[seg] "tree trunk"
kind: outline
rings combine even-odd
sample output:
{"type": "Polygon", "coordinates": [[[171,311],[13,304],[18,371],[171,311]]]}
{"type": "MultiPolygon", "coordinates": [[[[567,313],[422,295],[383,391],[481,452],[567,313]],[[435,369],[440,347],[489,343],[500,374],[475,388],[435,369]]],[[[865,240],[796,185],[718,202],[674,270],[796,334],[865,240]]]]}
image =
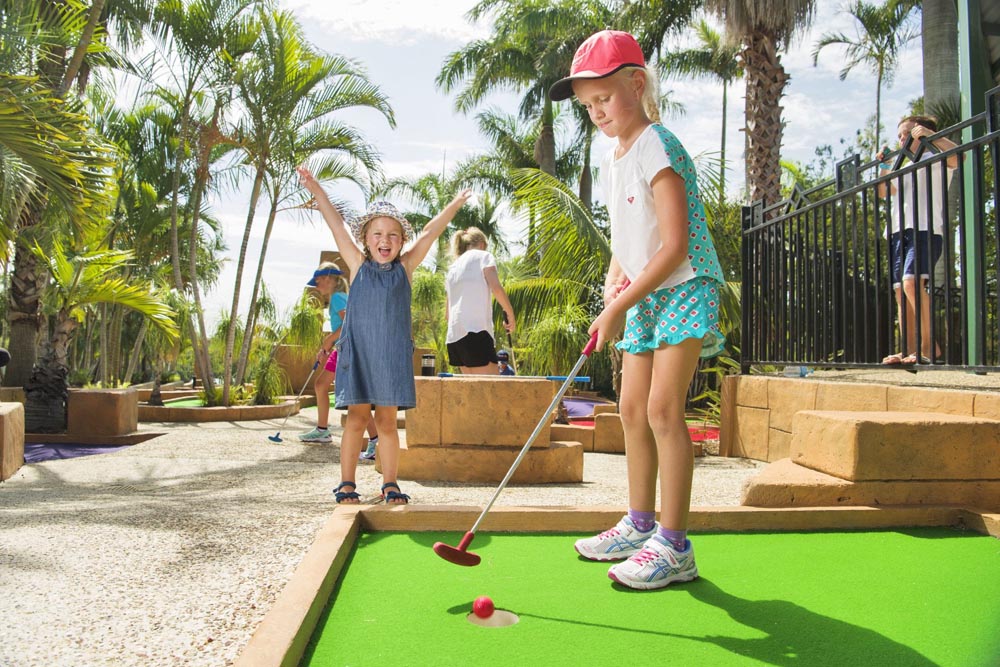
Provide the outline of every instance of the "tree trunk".
{"type": "Polygon", "coordinates": [[[726,142],[727,120],[727,107],[728,81],[723,80],[722,101],[722,122],[720,160],[720,194],[719,201],[720,207],[725,201],[726,160],[726,142]]]}
{"type": "Polygon", "coordinates": [[[28,382],[24,384],[25,394],[25,431],[35,433],[47,433],[64,432],[67,426],[66,413],[66,403],[68,395],[67,370],[66,362],[72,334],[77,325],[76,321],[64,311],[60,311],[57,317],[55,330],[50,338],[43,345],[43,353],[28,382]]]}
{"type": "Polygon", "coordinates": [[[542,127],[534,147],[534,158],[538,164],[540,170],[554,177],[556,173],[555,162],[555,141],[553,125],[553,103],[546,97],[541,119],[542,127]]]}
{"type": "Polygon", "coordinates": [[[109,376],[108,359],[108,327],[107,304],[100,304],[100,310],[102,315],[100,319],[99,330],[99,382],[102,388],[107,388],[109,376]]]}
{"type": "Polygon", "coordinates": [[[235,341],[235,335],[243,273],[252,225],[261,190],[264,174],[264,160],[262,157],[256,171],[244,233],[238,258],[230,317],[228,325],[223,368],[223,387],[222,404],[228,406],[233,374],[231,370],[235,341]]]}
{"type": "Polygon", "coordinates": [[[27,230],[40,223],[41,211],[34,205],[30,205],[23,213],[15,254],[8,299],[8,318],[10,325],[10,340],[8,348],[12,358],[6,369],[4,380],[5,386],[23,386],[29,381],[35,364],[40,330],[43,317],[40,312],[40,298],[46,282],[47,274],[44,266],[39,266],[36,257],[27,246],[30,240],[27,230]]]}
{"type": "Polygon", "coordinates": [[[880,66],[877,77],[876,102],[875,129],[875,143],[873,153],[878,153],[881,147],[881,86],[883,78],[883,71],[880,66]]]}
{"type": "Polygon", "coordinates": [[[148,327],[148,319],[143,316],[140,327],[129,358],[127,368],[122,378],[125,383],[130,384],[140,356],[144,340],[148,327]]]}
{"type": "Polygon", "coordinates": [[[60,98],[65,95],[73,81],[77,76],[83,64],[84,56],[89,48],[106,0],[94,0],[88,17],[88,21],[66,69],[62,82],[57,92],[60,98]]]}
{"type": "Polygon", "coordinates": [[[280,191],[276,190],[273,194],[267,223],[262,244],[250,302],[238,364],[236,376],[236,384],[242,384],[245,378],[245,374],[256,321],[256,308],[266,255],[280,197],[280,191]]]}
{"type": "Polygon", "coordinates": [[[954,0],[922,0],[922,24],[921,28],[923,63],[923,88],[925,109],[928,113],[941,115],[943,108],[958,112],[960,105],[957,12],[954,0]]]}
{"type": "Polygon", "coordinates": [[[579,186],[579,196],[583,205],[588,211],[592,211],[593,187],[593,178],[591,162],[591,151],[593,135],[593,131],[589,128],[587,128],[583,151],[583,156],[584,160],[581,172],[579,186]]]}
{"type": "Polygon", "coordinates": [[[194,190],[189,249],[189,282],[195,306],[194,310],[197,316],[198,329],[195,331],[193,319],[189,316],[189,328],[195,362],[194,366],[197,374],[202,380],[205,391],[205,400],[206,406],[216,405],[216,396],[214,379],[209,352],[209,344],[203,309],[201,303],[200,290],[197,274],[198,227],[202,197],[208,182],[209,175],[208,154],[206,150],[199,160],[194,190]]]}
{"type": "Polygon", "coordinates": [[[780,62],[776,48],[776,39],[772,36],[760,31],[748,34],[742,54],[746,76],[746,92],[747,178],[750,201],[764,200],[765,206],[776,203],[780,198],[780,152],[783,134],[782,109],[779,102],[789,77],[780,62]]]}

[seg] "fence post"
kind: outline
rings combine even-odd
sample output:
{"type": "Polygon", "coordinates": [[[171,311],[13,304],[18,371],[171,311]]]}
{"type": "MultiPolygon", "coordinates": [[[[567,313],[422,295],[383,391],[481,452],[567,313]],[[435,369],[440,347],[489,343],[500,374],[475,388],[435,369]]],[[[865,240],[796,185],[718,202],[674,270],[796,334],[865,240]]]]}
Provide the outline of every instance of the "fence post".
{"type": "Polygon", "coordinates": [[[740,362],[741,374],[748,374],[756,345],[754,333],[751,326],[753,320],[752,311],[754,304],[752,293],[755,286],[756,266],[751,267],[751,244],[755,242],[753,237],[746,234],[749,230],[762,223],[763,219],[763,200],[758,200],[750,205],[741,207],[741,227],[743,234],[741,246],[741,273],[742,277],[741,288],[741,324],[742,330],[740,356],[740,362]]]}

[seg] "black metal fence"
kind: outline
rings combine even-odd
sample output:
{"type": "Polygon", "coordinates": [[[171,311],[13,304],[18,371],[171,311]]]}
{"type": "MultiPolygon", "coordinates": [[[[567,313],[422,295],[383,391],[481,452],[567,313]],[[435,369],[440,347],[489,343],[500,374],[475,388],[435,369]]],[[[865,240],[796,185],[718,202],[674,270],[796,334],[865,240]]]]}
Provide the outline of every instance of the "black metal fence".
{"type": "Polygon", "coordinates": [[[837,178],[765,208],[762,201],[743,208],[742,321],[741,367],[744,374],[755,364],[796,365],[835,368],[883,366],[884,359],[911,370],[954,369],[981,371],[1000,371],[1000,311],[997,207],[1000,191],[1000,87],[987,92],[985,112],[889,155],[881,169],[878,161],[862,164],[857,156],[837,164],[837,178]],[[913,238],[917,273],[926,279],[896,281],[890,262],[894,259],[893,242],[902,237],[913,238]],[[943,151],[932,143],[942,137],[959,137],[966,127],[980,136],[943,151]],[[939,247],[940,259],[929,266],[939,247]]]}

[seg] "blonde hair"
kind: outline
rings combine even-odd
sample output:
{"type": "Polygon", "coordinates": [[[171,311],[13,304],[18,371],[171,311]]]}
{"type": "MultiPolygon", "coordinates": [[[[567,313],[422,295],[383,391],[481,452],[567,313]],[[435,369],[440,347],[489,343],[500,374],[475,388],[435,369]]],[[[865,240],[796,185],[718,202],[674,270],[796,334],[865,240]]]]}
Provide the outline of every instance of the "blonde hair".
{"type": "Polygon", "coordinates": [[[658,79],[653,71],[646,67],[629,66],[622,69],[615,75],[625,78],[631,78],[634,72],[639,71],[643,73],[644,79],[644,85],[641,102],[644,111],[647,117],[654,123],[661,123],[661,118],[659,104],[659,90],[658,79]]]}
{"type": "Polygon", "coordinates": [[[452,254],[457,257],[465,253],[471,247],[480,243],[484,248],[488,246],[487,236],[477,227],[471,226],[463,230],[455,233],[451,240],[451,246],[452,254]]]}
{"type": "MultiPolygon", "coordinates": [[[[333,292],[339,291],[346,291],[346,275],[343,273],[339,274],[329,274],[329,277],[333,279],[333,292]]],[[[316,269],[318,271],[326,269],[335,269],[342,272],[342,268],[335,263],[330,261],[322,261],[316,269]]]]}

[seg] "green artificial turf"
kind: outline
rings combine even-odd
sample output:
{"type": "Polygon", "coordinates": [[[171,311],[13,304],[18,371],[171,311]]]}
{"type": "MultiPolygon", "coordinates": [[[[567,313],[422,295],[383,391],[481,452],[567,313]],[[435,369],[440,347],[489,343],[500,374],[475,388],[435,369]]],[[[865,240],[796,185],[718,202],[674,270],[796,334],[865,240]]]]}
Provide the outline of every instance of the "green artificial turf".
{"type": "Polygon", "coordinates": [[[435,540],[457,545],[460,533],[379,533],[362,535],[301,662],[307,666],[422,665],[676,665],[927,666],[995,666],[1000,664],[1000,539],[944,529],[919,529],[881,532],[712,534],[693,535],[701,579],[658,591],[640,592],[623,588],[606,577],[607,564],[584,561],[571,548],[576,535],[477,535],[469,549],[483,557],[479,567],[461,567],[442,560],[430,549],[435,540]],[[519,615],[519,624],[500,628],[477,627],[466,620],[474,598],[488,594],[498,607],[519,615]]]}

